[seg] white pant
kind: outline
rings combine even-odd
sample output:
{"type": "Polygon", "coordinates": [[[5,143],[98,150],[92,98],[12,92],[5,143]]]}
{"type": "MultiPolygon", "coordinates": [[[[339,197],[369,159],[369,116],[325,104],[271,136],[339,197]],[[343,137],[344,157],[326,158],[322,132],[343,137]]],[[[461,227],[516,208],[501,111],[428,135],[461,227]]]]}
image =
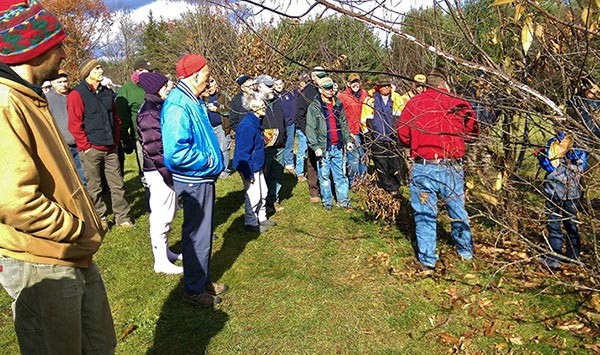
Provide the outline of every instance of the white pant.
{"type": "Polygon", "coordinates": [[[244,187],[246,191],[245,198],[245,215],[244,217],[245,225],[255,226],[264,221],[267,220],[266,211],[266,199],[268,190],[263,172],[259,171],[254,173],[254,182],[252,183],[244,179],[244,187]]]}
{"type": "Polygon", "coordinates": [[[165,183],[161,174],[157,171],[144,171],[144,175],[150,192],[150,197],[149,202],[151,211],[149,218],[151,241],[166,241],[167,236],[170,229],[170,225],[174,218],[176,213],[177,203],[177,199],[176,192],[165,183]]]}

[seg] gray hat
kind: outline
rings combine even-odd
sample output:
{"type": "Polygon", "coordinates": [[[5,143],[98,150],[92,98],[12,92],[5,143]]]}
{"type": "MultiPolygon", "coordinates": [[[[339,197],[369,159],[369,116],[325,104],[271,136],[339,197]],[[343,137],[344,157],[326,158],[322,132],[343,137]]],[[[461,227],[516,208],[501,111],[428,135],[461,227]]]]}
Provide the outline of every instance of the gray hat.
{"type": "Polygon", "coordinates": [[[327,76],[327,73],[326,73],[324,68],[320,66],[316,66],[318,67],[314,67],[311,71],[313,73],[319,78],[323,78],[327,76]]]}
{"type": "Polygon", "coordinates": [[[272,77],[268,75],[264,74],[258,76],[255,81],[258,84],[264,84],[267,86],[272,86],[274,85],[274,81],[272,77]]]}
{"type": "Polygon", "coordinates": [[[319,86],[324,89],[330,89],[334,87],[334,83],[333,80],[329,77],[325,77],[319,80],[319,86]]]}

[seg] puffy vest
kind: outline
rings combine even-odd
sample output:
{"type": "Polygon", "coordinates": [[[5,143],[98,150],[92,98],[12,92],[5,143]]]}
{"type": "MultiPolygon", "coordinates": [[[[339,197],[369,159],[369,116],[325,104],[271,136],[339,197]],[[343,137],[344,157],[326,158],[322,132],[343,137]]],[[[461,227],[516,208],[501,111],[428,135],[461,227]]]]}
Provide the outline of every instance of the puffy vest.
{"type": "Polygon", "coordinates": [[[111,146],[116,144],[115,139],[115,127],[113,113],[113,92],[103,86],[99,86],[98,93],[93,93],[86,82],[83,81],[73,89],[80,94],[84,104],[84,114],[83,121],[84,127],[88,140],[92,145],[101,146],[111,146]]]}

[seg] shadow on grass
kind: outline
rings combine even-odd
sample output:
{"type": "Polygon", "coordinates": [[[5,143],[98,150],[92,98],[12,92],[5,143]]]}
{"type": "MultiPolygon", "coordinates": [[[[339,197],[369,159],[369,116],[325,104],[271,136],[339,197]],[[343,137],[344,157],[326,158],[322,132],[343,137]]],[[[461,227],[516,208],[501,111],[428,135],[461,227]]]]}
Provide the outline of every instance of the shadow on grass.
{"type": "Polygon", "coordinates": [[[283,175],[281,191],[279,192],[280,202],[282,202],[290,198],[293,196],[293,192],[298,182],[296,176],[286,171],[283,175]]]}
{"type": "Polygon", "coordinates": [[[178,286],[173,289],[169,295],[162,308],[156,327],[153,345],[146,354],[155,354],[159,355],[176,353],[181,354],[205,354],[211,339],[215,336],[222,330],[229,319],[229,315],[225,312],[219,309],[197,307],[187,304],[182,300],[183,288],[183,280],[181,280],[178,286]]]}
{"type": "Polygon", "coordinates": [[[141,180],[136,169],[133,173],[128,171],[124,182],[125,197],[131,208],[130,213],[130,218],[137,219],[148,212],[147,193],[147,189],[142,186],[141,180]]]}
{"type": "Polygon", "coordinates": [[[210,268],[211,276],[211,280],[218,281],[226,271],[231,268],[239,256],[245,249],[247,244],[251,241],[259,237],[260,233],[256,232],[256,233],[246,231],[244,224],[244,216],[242,215],[235,219],[228,230],[222,235],[223,243],[220,249],[214,253],[211,259],[211,264],[210,268]]]}
{"type": "Polygon", "coordinates": [[[216,199],[213,218],[213,224],[215,230],[220,225],[226,222],[232,214],[237,212],[244,203],[245,199],[245,190],[241,189],[243,190],[233,191],[228,193],[224,196],[216,199]]]}

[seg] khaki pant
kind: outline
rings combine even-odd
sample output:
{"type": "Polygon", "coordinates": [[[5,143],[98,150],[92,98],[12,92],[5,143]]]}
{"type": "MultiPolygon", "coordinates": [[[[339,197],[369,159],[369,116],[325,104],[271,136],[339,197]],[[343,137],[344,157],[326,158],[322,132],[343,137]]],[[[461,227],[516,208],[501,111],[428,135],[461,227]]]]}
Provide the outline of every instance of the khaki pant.
{"type": "Polygon", "coordinates": [[[102,218],[106,217],[107,208],[101,197],[102,188],[101,185],[101,177],[104,173],[111,195],[112,207],[115,217],[115,223],[120,224],[130,220],[129,215],[130,207],[125,198],[124,185],[118,158],[117,150],[102,151],[92,148],[85,152],[81,152],[81,157],[87,182],[87,189],[98,215],[102,218]]]}
{"type": "Polygon", "coordinates": [[[94,263],[88,268],[78,268],[54,265],[30,263],[6,257],[0,257],[0,282],[9,295],[14,299],[12,306],[15,329],[21,353],[26,354],[114,354],[116,345],[114,326],[104,285],[98,269],[94,263]]]}

